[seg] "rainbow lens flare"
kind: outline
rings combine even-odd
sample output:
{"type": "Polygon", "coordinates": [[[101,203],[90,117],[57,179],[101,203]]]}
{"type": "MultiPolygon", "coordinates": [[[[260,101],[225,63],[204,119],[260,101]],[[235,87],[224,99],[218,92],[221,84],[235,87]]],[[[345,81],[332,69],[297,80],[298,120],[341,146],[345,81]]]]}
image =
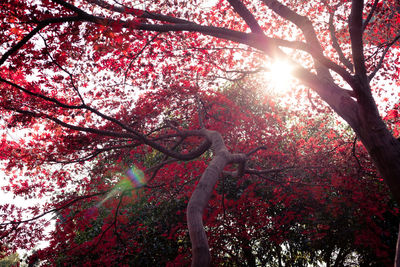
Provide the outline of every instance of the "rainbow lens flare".
{"type": "Polygon", "coordinates": [[[137,188],[143,187],[146,183],[144,172],[134,166],[126,172],[126,176],[116,185],[116,189],[121,191],[130,190],[137,188]]]}
{"type": "Polygon", "coordinates": [[[135,167],[133,167],[127,171],[127,175],[131,182],[133,183],[134,187],[140,187],[146,184],[145,176],[143,172],[144,171],[142,171],[134,166],[135,167]]]}
{"type": "Polygon", "coordinates": [[[126,176],[122,176],[122,178],[114,187],[105,197],[105,198],[98,203],[98,204],[87,210],[85,215],[89,218],[89,216],[90,218],[93,214],[98,213],[98,208],[103,205],[103,203],[107,201],[109,199],[119,194],[119,192],[127,191],[143,187],[146,183],[144,172],[137,168],[138,167],[133,166],[133,167],[129,169],[126,173],[126,176]]]}

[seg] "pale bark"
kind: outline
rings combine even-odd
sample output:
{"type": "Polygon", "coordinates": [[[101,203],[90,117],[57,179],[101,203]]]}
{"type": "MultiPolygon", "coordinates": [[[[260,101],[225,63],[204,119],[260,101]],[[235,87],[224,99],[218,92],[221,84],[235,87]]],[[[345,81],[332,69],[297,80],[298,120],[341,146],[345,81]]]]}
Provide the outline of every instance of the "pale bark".
{"type": "Polygon", "coordinates": [[[227,150],[222,137],[218,132],[202,129],[202,130],[208,141],[212,143],[211,147],[213,154],[213,158],[204,172],[190,198],[187,208],[187,221],[192,247],[192,266],[201,267],[211,266],[211,256],[209,250],[208,242],[203,223],[202,218],[203,213],[212,194],[213,189],[225,166],[231,162],[235,162],[244,161],[246,157],[244,154],[232,154],[227,150]]]}

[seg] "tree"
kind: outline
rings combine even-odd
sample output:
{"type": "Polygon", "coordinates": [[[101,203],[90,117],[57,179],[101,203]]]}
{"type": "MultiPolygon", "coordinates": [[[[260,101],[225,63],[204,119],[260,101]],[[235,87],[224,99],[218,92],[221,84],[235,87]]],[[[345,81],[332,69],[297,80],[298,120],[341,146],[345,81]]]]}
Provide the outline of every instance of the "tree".
{"type": "MultiPolygon", "coordinates": [[[[388,191],[368,169],[369,162],[364,151],[357,145],[355,155],[353,149],[352,135],[345,137],[341,131],[333,132],[329,129],[329,124],[333,123],[325,118],[317,120],[304,119],[304,112],[289,115],[286,109],[268,107],[247,91],[237,94],[238,88],[224,90],[231,101],[242,106],[240,114],[250,106],[252,114],[260,116],[268,109],[271,114],[274,110],[276,120],[268,119],[270,127],[283,127],[275,147],[271,146],[267,153],[277,166],[269,175],[249,175],[239,178],[233,177],[229,171],[219,180],[203,216],[207,228],[213,265],[252,266],[256,265],[269,266],[305,266],[325,263],[330,266],[352,266],[351,258],[356,258],[359,265],[380,266],[391,266],[395,248],[397,225],[396,213],[388,196],[388,191]],[[296,123],[286,133],[283,125],[291,124],[293,119],[296,123]],[[330,142],[326,141],[325,132],[331,132],[330,142]],[[296,162],[296,166],[287,167],[286,162],[296,162]],[[313,150],[308,155],[303,152],[313,150]],[[362,168],[357,167],[357,159],[362,168]]],[[[201,160],[184,163],[178,162],[172,163],[153,178],[150,188],[133,188],[128,179],[122,179],[104,196],[77,203],[60,212],[57,228],[52,234],[51,243],[48,248],[38,251],[32,258],[48,265],[152,265],[189,265],[190,259],[187,230],[184,218],[187,201],[198,177],[204,169],[203,161],[208,161],[209,155],[205,155],[201,160]],[[124,192],[115,195],[115,190],[124,192]]],[[[157,153],[145,154],[124,150],[101,158],[93,171],[103,177],[102,185],[109,181],[132,165],[138,165],[146,169],[159,161],[157,153]]],[[[249,132],[245,126],[236,146],[240,146],[258,131],[249,132]]],[[[264,153],[255,163],[269,166],[264,153]]],[[[230,135],[221,129],[225,137],[230,135]]],[[[268,136],[276,141],[275,136],[268,136]]],[[[219,105],[214,101],[214,107],[219,105]]]]}
{"type": "MultiPolygon", "coordinates": [[[[60,191],[59,197],[63,199],[73,183],[77,192],[90,188],[89,184],[75,182],[72,173],[81,171],[81,177],[85,175],[83,168],[53,170],[39,167],[45,162],[73,163],[91,159],[101,153],[115,149],[129,148],[134,149],[145,145],[164,154],[162,165],[174,160],[192,160],[199,157],[211,147],[213,156],[189,200],[187,212],[188,226],[191,240],[194,266],[206,265],[210,262],[208,242],[203,228],[202,215],[219,176],[227,164],[239,164],[235,175],[262,171],[245,168],[250,156],[259,151],[263,138],[255,139],[236,153],[230,153],[225,144],[231,136],[220,136],[221,125],[215,118],[212,126],[207,118],[220,117],[221,113],[207,114],[207,94],[195,88],[213,87],[211,78],[234,72],[243,75],[259,70],[264,56],[277,60],[289,61],[295,67],[292,73],[302,85],[312,90],[334,111],[348,123],[362,142],[397,202],[400,200],[399,163],[400,145],[380,116],[372,92],[373,87],[379,94],[385,90],[378,88],[377,78],[398,80],[398,70],[395,66],[396,57],[399,25],[399,7],[397,1],[330,1],[314,2],[263,0],[256,2],[231,0],[218,2],[213,9],[205,11],[195,2],[165,1],[129,1],[119,4],[99,0],[73,1],[55,0],[38,2],[9,0],[1,3],[1,39],[3,55],[0,59],[2,90],[1,106],[2,118],[10,129],[20,125],[40,131],[26,139],[25,143],[11,142],[4,137],[1,144],[2,158],[8,162],[7,170],[20,168],[25,174],[39,179],[19,181],[16,177],[10,180],[14,193],[32,196],[34,187],[39,197],[51,191],[56,187],[45,179],[51,174],[60,191]],[[129,108],[133,104],[134,90],[140,88],[153,91],[147,100],[129,108]],[[185,101],[165,102],[169,95],[192,94],[185,101]],[[196,115],[191,124],[179,126],[180,122],[196,115]],[[177,104],[188,108],[177,116],[177,104]],[[168,121],[171,115],[179,120],[168,121]],[[169,112],[160,111],[169,106],[169,112]],[[197,102],[198,109],[192,106],[197,102]]],[[[391,119],[398,118],[395,110],[389,113],[391,119]]],[[[21,220],[20,213],[16,210],[16,220],[21,220]]],[[[265,124],[265,131],[274,131],[265,124]]],[[[236,128],[239,134],[244,124],[236,128]]]]}

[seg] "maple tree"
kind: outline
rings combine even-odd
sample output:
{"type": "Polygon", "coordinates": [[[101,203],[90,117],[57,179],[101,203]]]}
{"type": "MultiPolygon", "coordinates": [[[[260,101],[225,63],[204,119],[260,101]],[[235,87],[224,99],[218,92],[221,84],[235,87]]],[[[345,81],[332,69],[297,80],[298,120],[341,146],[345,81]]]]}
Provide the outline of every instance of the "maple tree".
{"type": "MultiPolygon", "coordinates": [[[[261,160],[267,158],[274,159],[275,167],[268,175],[247,175],[239,179],[230,175],[229,170],[217,184],[203,217],[207,227],[213,264],[217,265],[232,264],[250,266],[258,264],[266,266],[318,264],[320,262],[340,266],[347,265],[353,253],[360,264],[390,265],[396,241],[394,237],[397,230],[397,212],[393,208],[385,187],[379,181],[379,177],[370,173],[369,162],[364,150],[357,145],[357,158],[362,167],[358,168],[353,152],[353,142],[347,140],[340,131],[332,131],[329,146],[324,141],[326,132],[331,131],[325,121],[311,121],[316,127],[308,132],[303,130],[310,126],[309,119],[302,119],[304,114],[289,113],[285,110],[274,107],[275,117],[269,118],[269,127],[282,128],[280,136],[268,136],[276,143],[265,153],[258,155],[257,164],[267,166],[271,163],[261,160]],[[298,122],[285,133],[284,121],[293,119],[298,122]],[[312,149],[312,154],[298,156],[312,149]],[[295,166],[286,164],[299,160],[295,166]],[[310,166],[310,162],[315,162],[316,166],[310,166]]],[[[184,266],[190,264],[189,242],[184,218],[186,205],[198,177],[205,168],[204,161],[211,156],[207,155],[201,159],[186,163],[174,162],[154,177],[148,188],[135,189],[124,179],[118,182],[117,188],[124,193],[114,195],[109,193],[74,204],[59,212],[59,218],[48,248],[37,251],[31,258],[31,262],[38,261],[52,265],[161,265],[184,266]]],[[[94,170],[99,176],[101,185],[131,166],[139,164],[148,171],[157,161],[158,153],[152,155],[125,150],[102,156],[94,170]]],[[[249,90],[238,95],[235,90],[227,94],[229,98],[236,98],[236,104],[251,107],[251,113],[246,109],[247,121],[254,123],[249,114],[260,116],[268,109],[272,112],[271,108],[249,96],[249,90]]],[[[255,132],[245,127],[235,146],[240,146],[255,132]]],[[[225,131],[221,130],[226,136],[230,136],[229,128],[225,131]]],[[[220,104],[214,99],[214,106],[220,104]]],[[[231,103],[227,108],[236,107],[231,103]]]]}
{"type": "MultiPolygon", "coordinates": [[[[291,74],[298,79],[304,90],[310,89],[316,94],[309,96],[318,110],[328,108],[317,100],[323,101],[349,124],[361,141],[396,201],[400,201],[400,144],[394,136],[398,135],[398,105],[387,113],[386,122],[380,116],[373,95],[389,95],[378,81],[398,83],[397,46],[399,27],[399,4],[395,1],[324,1],[320,2],[262,0],[258,2],[233,0],[221,1],[208,10],[195,1],[125,1],[118,3],[96,0],[65,1],[61,0],[25,1],[8,0],[1,3],[1,103],[1,118],[8,128],[28,128],[24,139],[14,141],[2,136],[0,158],[7,163],[6,171],[14,174],[5,189],[26,197],[53,197],[43,208],[48,211],[66,210],[74,203],[110,193],[110,186],[116,180],[102,181],[103,175],[93,176],[84,163],[114,151],[129,150],[132,155],[146,155],[153,158],[153,167],[148,166],[151,182],[163,173],[166,178],[177,168],[189,168],[176,162],[188,161],[194,173],[189,179],[202,176],[189,197],[186,213],[194,266],[209,265],[211,254],[201,218],[220,175],[229,164],[236,167],[230,176],[261,175],[275,165],[258,165],[252,169],[250,162],[263,162],[270,157],[264,150],[274,151],[281,137],[279,130],[267,123],[267,119],[275,120],[274,113],[255,117],[235,111],[244,108],[212,91],[220,86],[214,78],[237,79],[264,69],[265,58],[290,62],[294,67],[291,74]],[[146,90],[146,97],[136,101],[138,90],[146,90]],[[251,138],[245,138],[244,131],[252,132],[251,138]],[[213,152],[207,157],[203,156],[210,148],[213,152]]],[[[14,206],[4,205],[5,217],[13,218],[2,230],[2,236],[9,237],[18,232],[19,238],[13,239],[15,247],[29,247],[44,235],[37,223],[21,228],[22,212],[14,206]]],[[[34,206],[31,211],[34,218],[40,219],[40,209],[34,206]]],[[[351,187],[355,197],[357,191],[351,187]]]]}

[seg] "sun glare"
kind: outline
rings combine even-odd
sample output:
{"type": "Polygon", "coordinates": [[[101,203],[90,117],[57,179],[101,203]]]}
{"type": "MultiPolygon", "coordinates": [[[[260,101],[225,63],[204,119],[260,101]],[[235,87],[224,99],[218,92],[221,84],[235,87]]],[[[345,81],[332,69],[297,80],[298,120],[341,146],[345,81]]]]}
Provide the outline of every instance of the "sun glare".
{"type": "Polygon", "coordinates": [[[283,60],[274,60],[276,61],[266,63],[266,68],[265,77],[268,89],[278,94],[285,94],[292,89],[293,85],[293,78],[291,74],[293,70],[293,66],[289,63],[283,60]]]}

